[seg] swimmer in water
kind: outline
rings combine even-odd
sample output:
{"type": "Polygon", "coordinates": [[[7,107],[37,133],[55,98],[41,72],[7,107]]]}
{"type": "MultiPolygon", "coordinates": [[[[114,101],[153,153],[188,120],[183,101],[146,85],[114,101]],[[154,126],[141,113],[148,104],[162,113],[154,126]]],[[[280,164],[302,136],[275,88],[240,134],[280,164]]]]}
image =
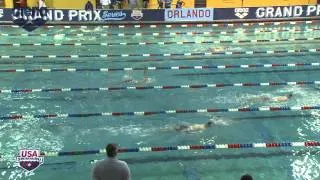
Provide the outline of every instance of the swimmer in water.
{"type": "Polygon", "coordinates": [[[198,124],[188,125],[184,124],[178,125],[175,127],[174,128],[175,131],[180,132],[189,132],[202,131],[214,126],[215,124],[211,119],[210,121],[204,124],[198,124]]]}
{"type": "Polygon", "coordinates": [[[239,47],[213,47],[208,49],[210,50],[209,51],[214,52],[218,52],[233,51],[239,51],[243,49],[239,47]]]}
{"type": "Polygon", "coordinates": [[[212,52],[222,52],[228,50],[227,48],[221,47],[213,47],[208,49],[212,52]]]}
{"type": "Polygon", "coordinates": [[[284,96],[279,96],[273,97],[263,96],[255,98],[254,98],[251,100],[258,101],[256,100],[260,101],[267,102],[265,101],[274,102],[285,102],[289,100],[293,97],[293,93],[290,93],[284,96]]]}
{"type": "Polygon", "coordinates": [[[124,80],[119,83],[112,84],[112,86],[117,85],[119,85],[125,83],[129,83],[140,84],[144,84],[150,82],[150,79],[152,78],[148,78],[147,69],[146,67],[144,70],[144,76],[143,80],[135,80],[132,78],[132,74],[130,73],[128,74],[131,74],[124,79],[124,80]]]}

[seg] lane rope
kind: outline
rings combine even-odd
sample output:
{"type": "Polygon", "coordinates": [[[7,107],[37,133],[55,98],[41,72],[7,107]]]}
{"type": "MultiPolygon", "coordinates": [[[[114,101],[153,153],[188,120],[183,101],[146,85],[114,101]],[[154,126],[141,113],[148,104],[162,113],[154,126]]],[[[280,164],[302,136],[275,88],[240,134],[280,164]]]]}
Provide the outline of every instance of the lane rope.
{"type": "Polygon", "coordinates": [[[167,66],[139,67],[129,67],[111,68],[105,67],[107,68],[57,68],[29,69],[0,69],[0,73],[37,73],[60,72],[104,72],[127,71],[139,71],[146,70],[150,71],[163,70],[195,70],[218,69],[238,69],[261,68],[268,68],[289,67],[293,68],[298,67],[318,67],[320,66],[320,62],[314,62],[310,63],[297,63],[279,64],[275,63],[271,64],[245,64],[237,65],[233,64],[221,65],[217,65],[195,66],[167,66]]]}
{"type": "Polygon", "coordinates": [[[101,92],[106,91],[110,91],[133,90],[147,90],[156,89],[161,90],[184,89],[190,89],[213,88],[236,87],[254,87],[265,86],[263,87],[270,86],[279,86],[302,85],[320,85],[320,81],[298,81],[296,82],[257,82],[235,83],[225,83],[209,84],[187,85],[169,85],[147,86],[137,86],[111,87],[89,88],[58,88],[36,89],[2,89],[1,88],[0,93],[26,93],[47,92],[45,93],[54,92],[75,92],[94,91],[101,92]]]}
{"type": "MultiPolygon", "coordinates": [[[[182,28],[197,27],[201,28],[202,27],[233,27],[260,26],[273,25],[271,26],[287,25],[316,24],[316,26],[319,22],[319,20],[308,20],[306,21],[294,21],[268,22],[263,22],[237,23],[218,23],[220,24],[214,23],[210,24],[206,23],[188,24],[131,24],[119,25],[115,24],[109,25],[97,24],[93,24],[91,25],[95,27],[100,27],[108,29],[109,28],[124,28],[128,27],[139,28],[159,28],[157,27],[174,28],[180,27],[182,28]]],[[[78,24],[74,24],[76,25],[45,25],[41,27],[48,28],[52,28],[57,27],[67,29],[76,28],[80,28],[85,29],[92,26],[78,24]]],[[[8,25],[11,27],[16,28],[20,28],[20,26],[14,25],[8,25]]]]}
{"type": "Polygon", "coordinates": [[[226,40],[204,41],[179,41],[157,42],[131,42],[109,43],[6,43],[0,44],[0,46],[12,46],[16,47],[23,46],[126,46],[135,45],[139,46],[148,45],[172,45],[179,44],[177,45],[192,44],[233,44],[254,43],[259,43],[280,42],[284,42],[305,41],[316,41],[320,40],[320,36],[315,38],[303,38],[281,39],[266,39],[244,40],[226,40]]]}
{"type": "MultiPolygon", "coordinates": [[[[266,142],[260,143],[247,143],[243,144],[239,143],[233,144],[219,144],[197,145],[189,145],[171,146],[163,147],[165,146],[149,147],[126,148],[121,148],[117,151],[120,153],[124,153],[145,152],[155,152],[176,151],[183,151],[194,150],[198,151],[203,150],[216,150],[220,149],[222,150],[229,149],[238,150],[247,149],[245,150],[259,148],[259,149],[264,148],[270,149],[281,148],[305,147],[312,148],[317,148],[320,146],[320,142],[314,141],[308,141],[306,142],[280,142],[264,143],[266,142]]],[[[100,149],[98,150],[75,151],[63,152],[51,152],[45,151],[41,152],[42,156],[50,157],[69,156],[88,155],[101,154],[106,154],[106,149],[100,149]]]]}
{"type": "Polygon", "coordinates": [[[197,56],[207,56],[212,57],[210,56],[228,55],[226,56],[235,55],[251,55],[260,54],[258,55],[265,54],[290,54],[311,53],[316,53],[320,52],[320,48],[318,49],[301,49],[279,50],[264,50],[258,51],[260,50],[250,51],[229,51],[209,52],[187,53],[174,53],[156,54],[158,53],[150,54],[151,53],[145,54],[106,54],[84,55],[75,55],[77,54],[71,55],[2,55],[1,54],[0,59],[11,59],[22,58],[26,59],[47,58],[53,59],[58,58],[69,58],[73,59],[82,58],[104,58],[111,57],[109,58],[118,57],[175,57],[180,56],[184,57],[197,56]]]}
{"type": "Polygon", "coordinates": [[[246,30],[240,31],[242,30],[232,31],[221,31],[217,32],[213,31],[197,32],[153,32],[131,33],[69,33],[65,34],[43,33],[38,34],[32,33],[33,34],[23,33],[10,34],[6,33],[0,33],[0,36],[9,37],[20,36],[24,37],[37,36],[45,37],[50,36],[72,36],[81,37],[88,36],[105,37],[116,36],[120,37],[131,36],[153,36],[155,37],[167,35],[170,36],[185,35],[189,36],[210,35],[225,35],[229,34],[248,33],[266,33],[289,32],[293,33],[300,32],[308,32],[319,31],[320,29],[320,28],[311,28],[303,30],[297,29],[283,29],[279,30],[275,29],[271,30],[246,30]]]}
{"type": "Polygon", "coordinates": [[[110,116],[114,116],[118,117],[123,116],[147,116],[165,114],[178,114],[201,113],[214,113],[225,112],[223,113],[230,112],[267,112],[290,111],[299,111],[320,110],[320,104],[315,106],[299,106],[301,107],[296,106],[288,107],[290,106],[268,107],[254,107],[232,108],[216,108],[196,109],[192,109],[186,110],[180,109],[172,110],[150,111],[128,112],[105,112],[95,113],[61,114],[42,114],[34,115],[28,114],[30,115],[13,114],[5,116],[0,117],[1,122],[8,120],[17,120],[35,118],[42,118],[46,119],[59,118],[80,118],[89,117],[110,116]]]}

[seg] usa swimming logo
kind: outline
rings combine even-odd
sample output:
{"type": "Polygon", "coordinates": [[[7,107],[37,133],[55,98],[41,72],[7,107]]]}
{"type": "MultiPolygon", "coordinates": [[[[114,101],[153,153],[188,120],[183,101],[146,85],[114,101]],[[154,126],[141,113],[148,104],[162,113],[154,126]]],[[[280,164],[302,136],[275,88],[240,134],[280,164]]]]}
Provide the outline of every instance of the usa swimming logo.
{"type": "Polygon", "coordinates": [[[18,162],[20,167],[28,171],[33,171],[39,167],[39,166],[43,164],[44,160],[44,157],[40,155],[40,150],[20,150],[19,156],[17,158],[17,162],[18,162]]]}
{"type": "Polygon", "coordinates": [[[238,18],[242,19],[248,16],[249,14],[249,8],[235,8],[234,12],[235,10],[235,16],[240,17],[238,18]]]}

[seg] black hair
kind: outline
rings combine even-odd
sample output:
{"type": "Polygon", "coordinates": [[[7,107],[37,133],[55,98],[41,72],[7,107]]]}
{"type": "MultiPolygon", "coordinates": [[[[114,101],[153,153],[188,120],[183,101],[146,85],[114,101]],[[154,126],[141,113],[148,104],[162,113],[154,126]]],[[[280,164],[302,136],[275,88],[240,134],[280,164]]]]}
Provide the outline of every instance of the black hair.
{"type": "Polygon", "coordinates": [[[212,121],[210,121],[205,124],[209,127],[210,127],[214,125],[214,122],[212,121]]]}
{"type": "Polygon", "coordinates": [[[253,180],[252,176],[248,174],[244,175],[241,177],[241,180],[253,180]]]}
{"type": "Polygon", "coordinates": [[[289,98],[293,97],[293,93],[290,93],[286,96],[289,98]]]}
{"type": "Polygon", "coordinates": [[[107,156],[110,157],[116,157],[117,153],[117,151],[118,149],[116,144],[108,144],[106,147],[107,156]]]}

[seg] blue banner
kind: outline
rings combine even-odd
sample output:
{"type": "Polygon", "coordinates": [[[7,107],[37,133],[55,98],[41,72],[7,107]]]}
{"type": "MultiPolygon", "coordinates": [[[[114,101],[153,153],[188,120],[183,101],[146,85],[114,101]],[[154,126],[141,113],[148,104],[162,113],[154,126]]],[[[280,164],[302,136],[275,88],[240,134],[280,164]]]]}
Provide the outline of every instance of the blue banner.
{"type": "MultiPolygon", "coordinates": [[[[133,21],[164,21],[164,10],[96,10],[92,11],[80,10],[68,10],[52,9],[48,9],[45,15],[41,17],[48,21],[53,21],[57,22],[61,21],[68,22],[103,22],[124,21],[130,22],[133,21]]],[[[34,20],[40,17],[37,9],[0,9],[0,21],[5,21],[26,20],[34,20]]]]}
{"type": "Polygon", "coordinates": [[[241,8],[233,8],[215,9],[215,20],[231,20],[252,19],[262,19],[266,20],[267,19],[288,18],[310,17],[320,17],[320,5],[315,5],[313,6],[283,6],[267,7],[263,7],[241,8]]]}
{"type": "Polygon", "coordinates": [[[268,20],[280,18],[293,18],[320,17],[320,5],[315,5],[313,6],[286,6],[264,7],[238,8],[221,8],[213,9],[207,8],[189,9],[141,10],[96,10],[92,11],[80,10],[71,10],[49,9],[45,14],[40,16],[37,9],[23,9],[25,10],[17,9],[0,9],[0,21],[16,21],[14,22],[34,21],[40,18],[44,17],[46,22],[54,21],[57,22],[101,22],[99,23],[107,22],[107,23],[119,21],[128,22],[146,22],[150,21],[161,22],[165,21],[170,22],[180,22],[191,21],[198,22],[220,20],[254,20],[259,19],[264,20],[268,20]]]}
{"type": "Polygon", "coordinates": [[[213,21],[214,19],[214,9],[202,8],[195,8],[193,9],[166,9],[165,12],[165,21],[179,22],[188,21],[198,21],[196,22],[203,21],[213,21]]]}

